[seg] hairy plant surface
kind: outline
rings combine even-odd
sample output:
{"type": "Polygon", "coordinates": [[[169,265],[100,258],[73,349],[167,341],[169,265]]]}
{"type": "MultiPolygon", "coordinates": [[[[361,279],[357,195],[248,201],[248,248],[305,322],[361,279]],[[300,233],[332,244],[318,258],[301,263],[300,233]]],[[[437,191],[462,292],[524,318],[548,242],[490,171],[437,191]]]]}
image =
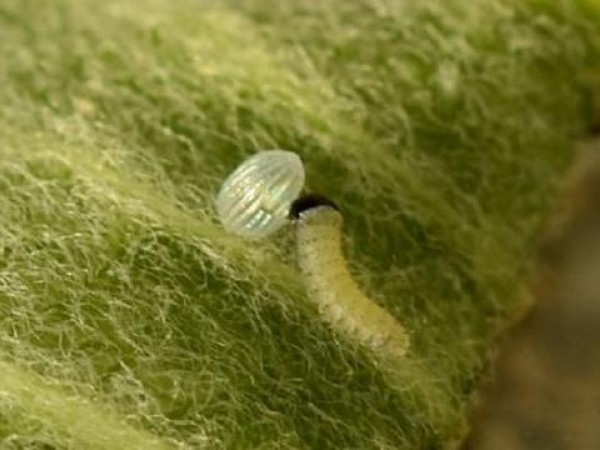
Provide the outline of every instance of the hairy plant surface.
{"type": "Polygon", "coordinates": [[[587,121],[581,70],[595,62],[595,31],[587,21],[595,11],[587,1],[556,2],[531,0],[371,1],[268,1],[0,0],[0,447],[4,449],[375,448],[435,449],[449,446],[464,434],[466,414],[497,334],[528,301],[522,287],[534,238],[559,176],[569,158],[570,139],[587,121]],[[222,179],[247,155],[271,147],[298,151],[306,165],[309,188],[334,198],[344,212],[347,256],[363,289],[408,327],[413,346],[402,366],[387,370],[375,356],[333,333],[306,298],[295,264],[289,229],[269,241],[249,242],[227,234],[214,218],[213,198],[222,179]]]}

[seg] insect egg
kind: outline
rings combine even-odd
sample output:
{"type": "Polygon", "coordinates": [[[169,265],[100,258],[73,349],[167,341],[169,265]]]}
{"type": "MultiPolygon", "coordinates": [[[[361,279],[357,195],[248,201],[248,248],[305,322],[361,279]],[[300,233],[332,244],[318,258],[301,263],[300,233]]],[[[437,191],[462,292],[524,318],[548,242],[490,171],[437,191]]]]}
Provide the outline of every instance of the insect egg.
{"type": "Polygon", "coordinates": [[[304,185],[305,175],[302,162],[296,154],[288,151],[278,150],[271,150],[257,153],[243,162],[224,182],[217,197],[216,206],[219,219],[227,230],[238,235],[250,238],[260,238],[273,233],[287,223],[287,217],[290,206],[300,193],[304,185]]]}

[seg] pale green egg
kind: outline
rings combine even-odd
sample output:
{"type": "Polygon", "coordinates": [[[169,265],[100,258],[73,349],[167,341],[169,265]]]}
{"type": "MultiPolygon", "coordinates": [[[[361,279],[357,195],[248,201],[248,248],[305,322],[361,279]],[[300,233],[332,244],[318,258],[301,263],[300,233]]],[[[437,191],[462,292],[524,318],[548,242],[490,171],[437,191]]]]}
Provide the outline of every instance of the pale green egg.
{"type": "Polygon", "coordinates": [[[295,153],[281,150],[271,150],[258,153],[243,162],[223,183],[216,200],[216,206],[219,219],[228,231],[248,238],[260,238],[273,233],[282,227],[287,221],[289,209],[293,201],[298,197],[304,186],[305,176],[304,168],[301,160],[295,153]]]}

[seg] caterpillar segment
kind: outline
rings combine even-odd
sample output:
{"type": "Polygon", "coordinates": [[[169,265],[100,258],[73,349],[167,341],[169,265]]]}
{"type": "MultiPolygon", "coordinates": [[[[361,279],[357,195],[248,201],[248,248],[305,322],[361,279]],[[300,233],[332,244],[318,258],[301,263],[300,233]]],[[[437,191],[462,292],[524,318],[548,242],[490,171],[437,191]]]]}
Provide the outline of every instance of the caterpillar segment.
{"type": "Polygon", "coordinates": [[[306,285],[309,298],[316,303],[322,316],[336,331],[354,340],[378,353],[390,356],[403,356],[407,351],[409,344],[409,338],[403,326],[386,310],[363,293],[351,276],[341,249],[343,217],[335,205],[325,197],[307,196],[299,199],[293,204],[290,214],[295,224],[298,262],[306,285]]]}

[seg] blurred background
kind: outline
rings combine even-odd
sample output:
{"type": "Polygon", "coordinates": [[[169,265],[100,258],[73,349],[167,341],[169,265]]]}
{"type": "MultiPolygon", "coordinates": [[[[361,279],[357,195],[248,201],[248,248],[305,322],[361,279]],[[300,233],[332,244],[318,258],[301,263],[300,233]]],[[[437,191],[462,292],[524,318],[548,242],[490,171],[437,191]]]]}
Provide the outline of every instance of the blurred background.
{"type": "Polygon", "coordinates": [[[594,450],[600,448],[600,139],[596,138],[582,144],[575,165],[566,181],[562,197],[541,245],[533,287],[537,303],[524,321],[514,328],[502,345],[494,368],[496,372],[488,381],[487,392],[483,395],[481,408],[474,416],[474,431],[465,448],[471,450],[539,449],[552,450],[594,450]]]}

